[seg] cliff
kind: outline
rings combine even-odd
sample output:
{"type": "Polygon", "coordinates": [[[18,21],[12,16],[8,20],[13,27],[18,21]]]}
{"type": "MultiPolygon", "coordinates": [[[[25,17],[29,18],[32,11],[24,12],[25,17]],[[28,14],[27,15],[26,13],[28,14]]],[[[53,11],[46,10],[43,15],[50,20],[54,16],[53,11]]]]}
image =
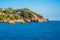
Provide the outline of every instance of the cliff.
{"type": "Polygon", "coordinates": [[[49,20],[40,15],[26,8],[22,9],[18,9],[6,8],[0,8],[0,22],[6,22],[11,23],[20,22],[24,23],[31,22],[47,22],[49,20]]]}

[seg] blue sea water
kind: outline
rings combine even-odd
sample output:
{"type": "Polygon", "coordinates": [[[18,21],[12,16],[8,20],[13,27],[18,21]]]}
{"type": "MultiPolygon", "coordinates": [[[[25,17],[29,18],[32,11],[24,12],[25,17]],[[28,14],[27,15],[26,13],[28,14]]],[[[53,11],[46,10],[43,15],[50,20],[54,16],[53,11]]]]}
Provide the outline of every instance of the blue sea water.
{"type": "Polygon", "coordinates": [[[0,22],[0,40],[60,40],[60,21],[53,21],[49,22],[41,22],[43,23],[39,22],[41,23],[37,22],[32,22],[24,24],[22,24],[18,22],[14,24],[11,24],[0,22]]]}

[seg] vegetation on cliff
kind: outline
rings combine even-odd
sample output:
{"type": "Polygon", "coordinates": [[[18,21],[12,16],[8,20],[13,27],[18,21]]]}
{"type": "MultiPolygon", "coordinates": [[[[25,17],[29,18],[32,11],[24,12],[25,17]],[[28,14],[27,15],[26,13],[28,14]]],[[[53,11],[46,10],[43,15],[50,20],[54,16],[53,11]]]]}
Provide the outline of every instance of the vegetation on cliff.
{"type": "Polygon", "coordinates": [[[0,8],[0,22],[6,22],[10,23],[21,22],[23,23],[35,21],[42,22],[46,22],[48,20],[46,19],[42,16],[26,8],[22,9],[18,9],[6,8],[0,8]]]}

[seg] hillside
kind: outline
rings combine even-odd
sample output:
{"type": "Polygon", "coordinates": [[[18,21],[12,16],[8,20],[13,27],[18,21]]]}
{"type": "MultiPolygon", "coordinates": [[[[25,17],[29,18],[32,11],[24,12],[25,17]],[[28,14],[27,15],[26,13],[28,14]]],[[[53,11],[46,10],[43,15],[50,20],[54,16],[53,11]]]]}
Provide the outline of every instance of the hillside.
{"type": "Polygon", "coordinates": [[[6,22],[11,23],[20,22],[24,23],[31,22],[47,22],[49,20],[40,15],[26,8],[22,9],[18,9],[6,8],[0,8],[0,22],[6,22]]]}

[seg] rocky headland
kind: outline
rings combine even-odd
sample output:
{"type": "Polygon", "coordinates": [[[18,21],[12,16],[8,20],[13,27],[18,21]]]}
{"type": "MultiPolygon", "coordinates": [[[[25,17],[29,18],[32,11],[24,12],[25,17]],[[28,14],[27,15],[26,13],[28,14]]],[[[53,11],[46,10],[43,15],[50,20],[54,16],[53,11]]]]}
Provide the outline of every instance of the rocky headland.
{"type": "Polygon", "coordinates": [[[25,23],[32,22],[47,22],[50,21],[39,14],[36,13],[26,8],[22,9],[18,9],[6,8],[0,8],[0,22],[9,22],[7,23],[13,24],[17,22],[25,23]]]}

